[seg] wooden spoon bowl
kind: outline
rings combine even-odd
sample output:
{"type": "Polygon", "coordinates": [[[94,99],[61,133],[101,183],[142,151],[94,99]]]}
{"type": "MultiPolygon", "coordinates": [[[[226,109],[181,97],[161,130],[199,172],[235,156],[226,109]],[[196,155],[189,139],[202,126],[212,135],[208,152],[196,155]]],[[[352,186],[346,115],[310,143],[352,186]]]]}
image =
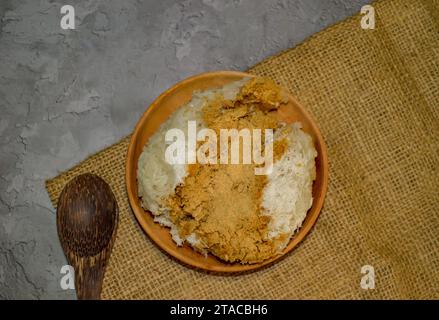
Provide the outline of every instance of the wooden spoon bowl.
{"type": "Polygon", "coordinates": [[[137,187],[137,166],[139,157],[145,144],[151,136],[170,115],[177,109],[190,101],[195,90],[205,90],[220,87],[230,82],[239,80],[245,77],[255,77],[247,73],[231,71],[216,71],[202,74],[189,78],[178,83],[163,93],[153,102],[142,116],[136,126],[129,144],[126,165],[126,178],[128,198],[135,215],[141,226],[155,243],[169,254],[185,264],[196,268],[216,272],[242,272],[256,269],[271,263],[290,251],[301,241],[310,230],[316,221],[322,207],[328,183],[328,160],[326,146],[319,130],[314,121],[308,113],[296,100],[293,96],[289,94],[289,102],[278,110],[278,115],[280,119],[288,123],[300,121],[304,131],[312,136],[318,155],[316,159],[316,179],[313,186],[313,203],[301,228],[293,237],[288,245],[280,255],[256,264],[227,263],[211,255],[205,256],[198,253],[188,245],[178,247],[172,239],[168,228],[163,227],[153,221],[152,215],[141,207],[137,187]]]}
{"type": "Polygon", "coordinates": [[[106,265],[109,258],[115,237],[118,219],[118,208],[115,197],[107,183],[98,176],[88,173],[77,176],[67,183],[59,198],[57,206],[57,226],[59,238],[68,262],[75,269],[75,287],[78,299],[99,299],[106,265]]]}

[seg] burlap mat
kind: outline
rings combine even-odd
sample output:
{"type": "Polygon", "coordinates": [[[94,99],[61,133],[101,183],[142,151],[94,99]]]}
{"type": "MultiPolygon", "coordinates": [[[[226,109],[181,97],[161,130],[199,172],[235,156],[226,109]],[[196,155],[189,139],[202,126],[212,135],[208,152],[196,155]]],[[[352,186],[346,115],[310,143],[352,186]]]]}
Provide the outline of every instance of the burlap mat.
{"type": "Polygon", "coordinates": [[[54,204],[66,182],[79,173],[93,172],[103,177],[112,186],[120,207],[120,223],[114,248],[105,279],[102,295],[104,299],[136,298],[157,299],[221,299],[356,298],[439,298],[438,209],[439,171],[439,52],[438,1],[400,0],[374,3],[378,21],[375,30],[361,30],[359,14],[312,37],[300,46],[268,59],[252,68],[250,72],[272,78],[292,91],[314,116],[328,145],[330,164],[330,183],[324,208],[315,226],[303,243],[283,260],[266,269],[249,274],[236,276],[211,275],[182,266],[156,247],[140,228],[131,211],[125,191],[124,167],[128,138],[94,155],[70,170],[47,182],[47,189],[54,204]],[[366,291],[360,287],[362,265],[372,265],[375,269],[375,289],[366,291]]]}

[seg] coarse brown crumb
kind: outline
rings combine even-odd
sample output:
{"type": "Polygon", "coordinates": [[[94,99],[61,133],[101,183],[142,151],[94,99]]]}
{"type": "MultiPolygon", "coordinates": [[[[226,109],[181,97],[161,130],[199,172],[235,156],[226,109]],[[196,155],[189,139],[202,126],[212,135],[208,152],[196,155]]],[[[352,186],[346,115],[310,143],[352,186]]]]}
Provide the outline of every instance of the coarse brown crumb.
{"type": "MultiPolygon", "coordinates": [[[[267,176],[254,174],[255,164],[194,164],[188,166],[188,174],[181,185],[177,187],[175,193],[167,199],[171,211],[170,218],[177,227],[182,238],[194,233],[199,240],[197,248],[202,251],[209,252],[227,262],[257,263],[269,258],[276,254],[280,244],[286,240],[286,234],[274,239],[268,239],[268,225],[271,218],[261,213],[261,200],[263,189],[267,182],[267,176]]],[[[215,130],[235,128],[239,130],[243,128],[254,129],[277,129],[279,125],[275,112],[285,100],[284,92],[270,80],[255,78],[248,81],[241,89],[235,101],[225,100],[220,97],[203,107],[203,119],[207,127],[215,130]]],[[[274,142],[273,155],[275,160],[279,159],[288,147],[285,139],[274,142]]]]}

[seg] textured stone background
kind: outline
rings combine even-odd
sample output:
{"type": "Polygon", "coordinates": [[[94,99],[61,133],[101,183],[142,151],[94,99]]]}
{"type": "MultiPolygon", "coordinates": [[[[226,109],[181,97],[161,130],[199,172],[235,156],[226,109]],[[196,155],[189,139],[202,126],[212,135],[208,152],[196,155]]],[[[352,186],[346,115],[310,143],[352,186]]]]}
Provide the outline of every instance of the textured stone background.
{"type": "Polygon", "coordinates": [[[223,69],[243,70],[266,57],[298,44],[312,34],[360,10],[367,0],[275,0],[271,1],[239,0],[168,1],[20,0],[0,0],[0,299],[75,299],[74,290],[61,290],[59,283],[61,278],[60,269],[66,262],[60,247],[56,231],[55,213],[44,188],[44,181],[129,133],[146,106],[165,89],[185,77],[208,70],[223,69]],[[60,7],[65,4],[73,4],[76,11],[76,30],[61,30],[60,25],[60,7]]]}

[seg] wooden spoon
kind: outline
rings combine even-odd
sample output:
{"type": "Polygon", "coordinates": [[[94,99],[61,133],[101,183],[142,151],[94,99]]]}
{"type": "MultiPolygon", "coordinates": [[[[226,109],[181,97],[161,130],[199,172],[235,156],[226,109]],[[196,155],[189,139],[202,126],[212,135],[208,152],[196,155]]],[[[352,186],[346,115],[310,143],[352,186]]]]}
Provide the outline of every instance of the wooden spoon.
{"type": "Polygon", "coordinates": [[[75,177],[65,186],[58,200],[57,211],[57,228],[60,241],[69,264],[73,266],[75,273],[75,286],[78,299],[99,299],[102,287],[104,273],[115,238],[118,219],[118,208],[116,200],[108,184],[101,178],[93,174],[86,173],[75,177]]]}

